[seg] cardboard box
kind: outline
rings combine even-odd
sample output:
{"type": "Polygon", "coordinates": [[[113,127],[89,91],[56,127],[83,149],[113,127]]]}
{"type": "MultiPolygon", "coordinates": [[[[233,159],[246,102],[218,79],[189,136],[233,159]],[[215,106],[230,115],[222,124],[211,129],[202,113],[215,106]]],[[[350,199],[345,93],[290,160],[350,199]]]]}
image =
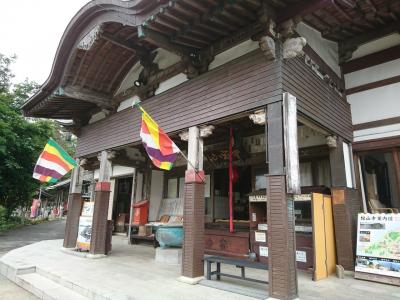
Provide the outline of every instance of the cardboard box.
{"type": "Polygon", "coordinates": [[[140,227],[139,225],[138,235],[141,236],[148,236],[152,234],[152,226],[141,225],[140,227]]]}

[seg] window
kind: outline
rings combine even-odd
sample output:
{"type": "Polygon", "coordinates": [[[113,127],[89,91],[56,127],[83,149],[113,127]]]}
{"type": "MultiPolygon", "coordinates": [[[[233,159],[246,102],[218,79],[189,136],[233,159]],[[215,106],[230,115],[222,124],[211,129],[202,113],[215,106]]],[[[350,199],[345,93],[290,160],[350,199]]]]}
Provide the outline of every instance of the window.
{"type": "Polygon", "coordinates": [[[178,194],[178,179],[176,178],[170,178],[169,180],[168,178],[167,193],[167,198],[177,198],[178,194]]]}
{"type": "Polygon", "coordinates": [[[262,189],[266,189],[266,183],[267,181],[265,176],[266,172],[267,171],[263,168],[257,168],[259,169],[255,169],[254,174],[255,172],[255,189],[256,191],[262,189]]]}

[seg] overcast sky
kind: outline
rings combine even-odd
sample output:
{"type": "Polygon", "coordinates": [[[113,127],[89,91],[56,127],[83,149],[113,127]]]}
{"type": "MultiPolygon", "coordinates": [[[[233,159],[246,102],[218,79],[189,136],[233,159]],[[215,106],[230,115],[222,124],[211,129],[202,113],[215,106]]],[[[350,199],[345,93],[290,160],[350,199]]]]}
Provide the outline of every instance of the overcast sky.
{"type": "Polygon", "coordinates": [[[13,82],[16,83],[23,81],[26,77],[41,84],[46,80],[50,72],[56,50],[62,35],[69,22],[79,9],[90,1],[87,0],[0,0],[0,53],[7,55],[17,54],[18,59],[11,69],[15,75],[13,82]]]}

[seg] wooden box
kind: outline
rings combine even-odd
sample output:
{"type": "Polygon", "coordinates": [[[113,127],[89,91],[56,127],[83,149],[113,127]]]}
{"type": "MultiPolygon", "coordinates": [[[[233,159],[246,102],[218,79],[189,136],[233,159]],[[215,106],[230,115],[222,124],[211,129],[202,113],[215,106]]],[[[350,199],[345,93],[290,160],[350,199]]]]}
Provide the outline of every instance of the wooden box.
{"type": "Polygon", "coordinates": [[[148,236],[152,234],[152,226],[140,225],[139,228],[138,232],[138,236],[148,236]]]}
{"type": "Polygon", "coordinates": [[[249,251],[249,232],[238,232],[230,233],[229,230],[225,230],[205,229],[205,253],[211,255],[220,255],[232,257],[242,258],[247,256],[249,251]]]}

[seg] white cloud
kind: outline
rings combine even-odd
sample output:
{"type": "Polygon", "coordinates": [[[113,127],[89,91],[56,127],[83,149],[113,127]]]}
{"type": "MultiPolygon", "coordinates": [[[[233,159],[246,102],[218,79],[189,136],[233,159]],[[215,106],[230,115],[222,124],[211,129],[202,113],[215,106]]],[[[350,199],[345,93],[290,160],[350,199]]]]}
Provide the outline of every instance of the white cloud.
{"type": "Polygon", "coordinates": [[[13,82],[16,83],[23,81],[26,77],[41,84],[46,80],[50,72],[56,50],[62,35],[65,29],[72,18],[88,1],[84,0],[13,0],[11,1],[1,1],[0,6],[0,53],[8,55],[17,54],[17,62],[12,66],[12,70],[15,75],[13,82]]]}

